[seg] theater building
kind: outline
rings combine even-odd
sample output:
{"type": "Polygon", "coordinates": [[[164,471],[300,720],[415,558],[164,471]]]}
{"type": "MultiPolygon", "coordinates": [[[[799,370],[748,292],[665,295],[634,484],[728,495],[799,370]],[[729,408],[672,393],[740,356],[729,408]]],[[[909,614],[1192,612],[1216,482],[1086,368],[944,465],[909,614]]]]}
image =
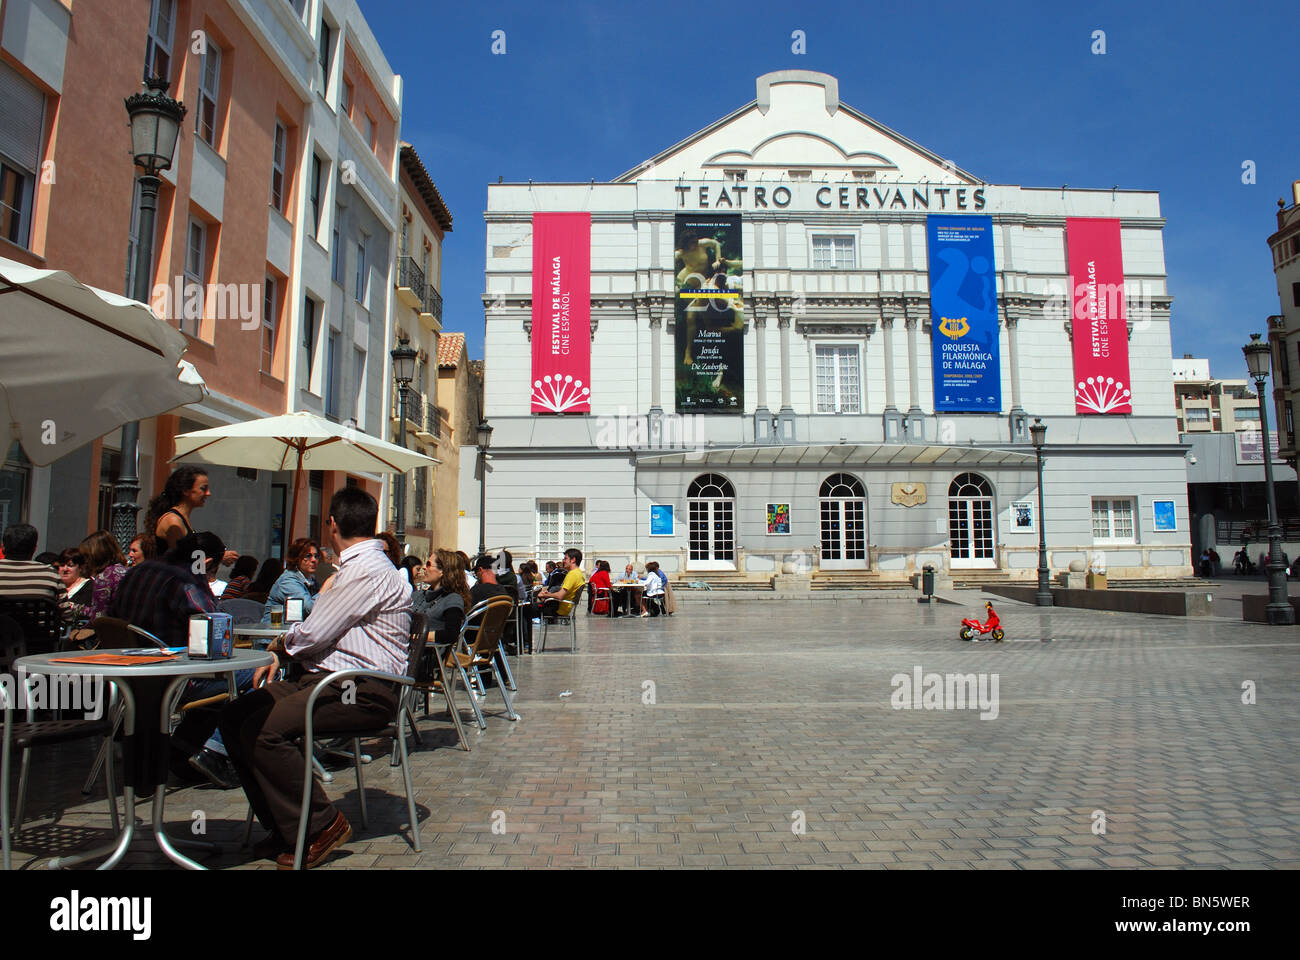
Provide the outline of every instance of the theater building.
{"type": "MultiPolygon", "coordinates": [[[[957,579],[1033,579],[1040,523],[1032,419],[1046,423],[1044,494],[1050,568],[1056,575],[1075,560],[1104,563],[1112,578],[1166,578],[1190,574],[1186,447],[1180,443],[1171,374],[1170,317],[1158,194],[1149,191],[1024,187],[986,181],[841,102],[836,78],[804,70],[760,76],[755,100],[609,182],[493,184],[488,187],[485,288],[485,414],[493,427],[486,478],[487,545],[549,558],[570,545],[614,564],[653,559],[680,579],[768,579],[778,574],[904,582],[929,563],[957,579]]],[[[462,457],[462,506],[477,518],[475,459],[462,457]]]]}

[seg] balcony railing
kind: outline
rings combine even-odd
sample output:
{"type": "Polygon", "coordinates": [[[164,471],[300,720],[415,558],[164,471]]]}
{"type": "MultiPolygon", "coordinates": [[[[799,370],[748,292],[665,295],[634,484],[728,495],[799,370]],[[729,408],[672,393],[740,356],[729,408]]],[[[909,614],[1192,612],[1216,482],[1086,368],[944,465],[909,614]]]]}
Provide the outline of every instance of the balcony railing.
{"type": "Polygon", "coordinates": [[[426,401],[426,414],[425,421],[427,433],[437,438],[441,438],[441,413],[439,408],[432,403],[426,401]]]}
{"type": "Polygon", "coordinates": [[[432,284],[426,285],[425,304],[424,312],[428,313],[434,316],[437,321],[441,324],[443,313],[443,302],[441,296],[432,284]]]}
{"type": "Polygon", "coordinates": [[[415,301],[422,306],[427,286],[424,272],[413,258],[408,256],[399,256],[397,264],[398,270],[397,288],[402,289],[412,290],[415,301]]]}

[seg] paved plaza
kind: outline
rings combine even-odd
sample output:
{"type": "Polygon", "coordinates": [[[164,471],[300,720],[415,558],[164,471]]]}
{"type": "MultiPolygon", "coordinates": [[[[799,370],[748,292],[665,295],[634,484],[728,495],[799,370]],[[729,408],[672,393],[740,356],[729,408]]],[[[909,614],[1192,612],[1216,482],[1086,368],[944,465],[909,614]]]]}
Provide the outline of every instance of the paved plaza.
{"type": "MultiPolygon", "coordinates": [[[[1294,628],[1060,609],[1049,612],[996,599],[1009,642],[970,644],[957,640],[958,620],[981,611],[973,592],[968,606],[921,606],[904,600],[683,602],[676,617],[633,620],[579,619],[579,655],[567,653],[568,628],[552,633],[547,654],[516,659],[518,723],[493,715],[466,755],[435,701],[412,757],[424,850],[415,855],[400,832],[407,816],[400,776],[377,741],[366,774],[371,823],[362,829],[351,770],[339,770],[330,792],[354,826],[353,839],[322,868],[762,867],[927,869],[1180,868],[1294,868],[1300,864],[1300,693],[1300,637],[1294,628]],[[969,702],[957,710],[901,686],[918,676],[939,697],[925,674],[975,674],[996,704],[969,702]]],[[[16,866],[106,840],[109,826],[105,801],[87,802],[78,791],[92,752],[86,743],[36,755],[27,828],[15,843],[16,866]]],[[[208,840],[238,841],[246,808],[241,792],[188,787],[170,792],[166,807],[174,836],[186,834],[201,810],[208,840]]],[[[275,869],[246,853],[203,856],[216,868],[275,869]]],[[[158,848],[137,839],[126,864],[151,868],[167,866],[158,848]]],[[[492,689],[486,706],[499,715],[501,699],[492,689]]]]}

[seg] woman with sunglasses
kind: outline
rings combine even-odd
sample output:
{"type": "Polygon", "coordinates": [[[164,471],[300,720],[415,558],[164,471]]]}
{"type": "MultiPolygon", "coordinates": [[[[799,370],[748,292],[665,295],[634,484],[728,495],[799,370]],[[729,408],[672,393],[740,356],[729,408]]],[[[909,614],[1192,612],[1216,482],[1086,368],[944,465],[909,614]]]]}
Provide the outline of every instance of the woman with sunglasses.
{"type": "Polygon", "coordinates": [[[463,621],[465,613],[472,606],[464,569],[457,554],[449,550],[439,548],[417,572],[418,577],[429,589],[413,593],[411,611],[425,613],[428,631],[441,634],[436,640],[441,643],[454,639],[463,621]]]}
{"type": "Polygon", "coordinates": [[[268,626],[271,621],[271,610],[273,606],[283,607],[291,597],[303,600],[303,618],[309,614],[314,601],[314,578],[320,559],[319,544],[314,540],[300,537],[290,545],[284,571],[271,588],[267,597],[261,622],[268,626]]]}

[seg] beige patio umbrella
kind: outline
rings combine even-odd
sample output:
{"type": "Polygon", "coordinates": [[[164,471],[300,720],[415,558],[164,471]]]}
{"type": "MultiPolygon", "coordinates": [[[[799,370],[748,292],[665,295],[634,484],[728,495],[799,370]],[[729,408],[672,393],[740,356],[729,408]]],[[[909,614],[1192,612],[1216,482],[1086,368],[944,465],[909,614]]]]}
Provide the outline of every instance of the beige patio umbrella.
{"type": "Polygon", "coordinates": [[[182,434],[175,437],[176,453],[171,459],[276,471],[294,469],[294,481],[290,520],[285,539],[286,544],[294,528],[301,475],[304,463],[309,470],[403,473],[418,467],[438,464],[438,460],[361,432],[348,424],[338,424],[309,412],[301,411],[182,434]]]}
{"type": "Polygon", "coordinates": [[[130,298],[85,285],[65,271],[34,268],[0,257],[0,414],[32,463],[42,467],[131,421],[145,419],[203,399],[206,386],[194,367],[181,359],[187,347],[184,334],[155,316],[147,306],[130,298]]]}

